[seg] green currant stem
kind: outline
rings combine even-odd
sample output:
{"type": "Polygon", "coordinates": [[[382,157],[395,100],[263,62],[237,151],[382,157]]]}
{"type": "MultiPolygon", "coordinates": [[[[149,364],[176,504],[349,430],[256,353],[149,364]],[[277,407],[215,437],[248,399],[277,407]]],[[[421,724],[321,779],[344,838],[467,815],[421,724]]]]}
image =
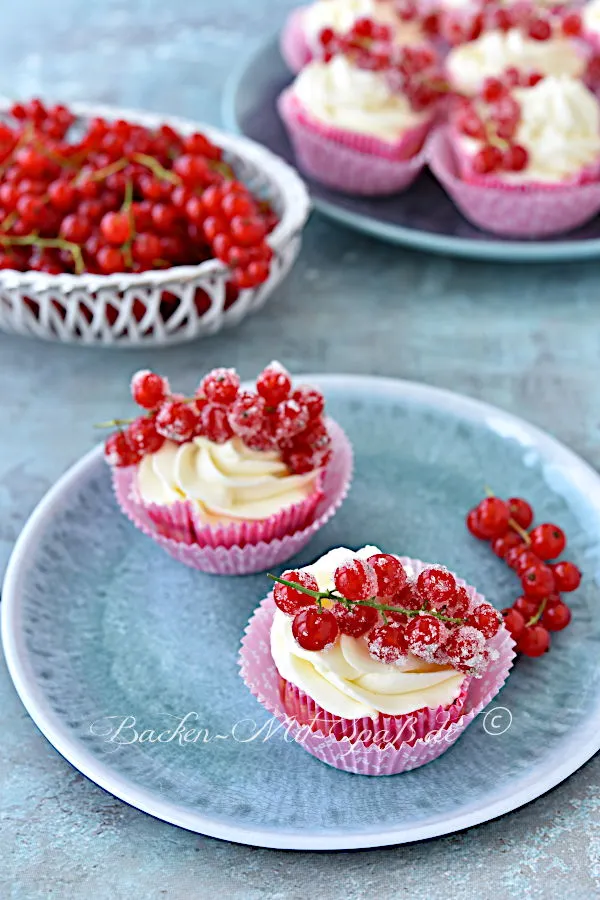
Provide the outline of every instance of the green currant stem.
{"type": "Polygon", "coordinates": [[[89,176],[89,179],[93,181],[98,181],[106,179],[107,177],[120,171],[128,165],[127,159],[122,158],[102,168],[97,170],[89,176]]]}
{"type": "MultiPolygon", "coordinates": [[[[511,517],[509,517],[508,523],[511,529],[515,531],[522,539],[528,547],[531,543],[531,539],[528,532],[524,529],[511,517]]],[[[488,497],[494,497],[496,496],[492,489],[488,485],[484,486],[485,492],[488,497]]]]}
{"type": "Polygon", "coordinates": [[[18,217],[16,211],[13,211],[6,216],[2,222],[0,226],[0,231],[7,231],[14,223],[18,217]]]}
{"type": "Polygon", "coordinates": [[[96,428],[113,428],[131,424],[135,419],[115,419],[105,422],[97,423],[93,426],[96,428]]]}
{"type": "Polygon", "coordinates": [[[526,624],[526,628],[527,627],[537,624],[541,618],[547,606],[548,599],[546,596],[542,601],[536,614],[532,616],[526,624]]]}
{"type": "Polygon", "coordinates": [[[130,228],[130,235],[127,241],[123,244],[122,249],[126,264],[130,269],[133,265],[133,261],[131,248],[135,233],[135,226],[132,208],[133,196],[134,189],[132,180],[130,177],[126,182],[124,198],[121,211],[127,215],[130,228]]]}
{"type": "Polygon", "coordinates": [[[168,181],[174,184],[181,185],[181,180],[177,174],[163,167],[154,157],[141,153],[136,153],[133,157],[135,161],[149,168],[156,176],[162,180],[168,181]]]}
{"type": "Polygon", "coordinates": [[[60,239],[42,238],[35,234],[21,236],[14,236],[0,235],[0,243],[8,245],[34,246],[66,250],[71,253],[74,261],[76,274],[81,274],[84,270],[84,264],[81,249],[78,244],[60,239]]]}
{"type": "Polygon", "coordinates": [[[336,591],[315,591],[298,584],[268,573],[267,577],[292,589],[313,597],[321,608],[321,602],[326,599],[337,602],[341,602],[350,610],[354,605],[371,607],[385,614],[385,612],[392,612],[402,614],[412,618],[424,612],[442,621],[457,624],[463,624],[463,619],[446,616],[433,610],[410,610],[402,607],[383,604],[379,603],[375,598],[359,601],[354,601],[341,597],[336,591]]]}

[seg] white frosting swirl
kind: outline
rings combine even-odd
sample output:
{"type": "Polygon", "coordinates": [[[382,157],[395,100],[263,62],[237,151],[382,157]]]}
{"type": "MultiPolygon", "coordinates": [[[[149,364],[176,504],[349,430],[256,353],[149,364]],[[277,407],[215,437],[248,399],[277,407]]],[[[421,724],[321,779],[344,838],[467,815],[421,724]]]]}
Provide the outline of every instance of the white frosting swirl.
{"type": "Polygon", "coordinates": [[[582,18],[585,31],[590,34],[600,34],[600,0],[592,0],[592,2],[587,3],[582,10],[582,18]]]}
{"type": "Polygon", "coordinates": [[[565,38],[553,37],[546,41],[537,41],[524,36],[520,29],[512,29],[507,32],[489,31],[476,40],[459,46],[450,51],[446,61],[448,76],[454,87],[463,93],[471,95],[477,93],[486,77],[501,75],[508,68],[513,66],[521,70],[538,72],[543,75],[567,75],[578,78],[584,74],[585,62],[574,43],[565,38]]]}
{"type": "MultiPolygon", "coordinates": [[[[403,666],[382,663],[371,657],[365,637],[355,638],[343,634],[333,646],[323,651],[315,652],[303,650],[294,639],[291,627],[292,619],[277,609],[275,613],[271,633],[271,653],[279,674],[286,680],[297,686],[328,712],[349,719],[355,719],[369,716],[374,718],[380,713],[387,715],[402,715],[423,708],[449,705],[459,694],[465,676],[448,666],[429,664],[411,655],[403,666]]],[[[380,551],[375,547],[366,547],[356,553],[342,547],[331,551],[305,570],[313,574],[322,590],[333,588],[333,573],[338,566],[351,557],[367,558],[380,551]]]]}
{"type": "Polygon", "coordinates": [[[351,29],[357,20],[366,17],[380,24],[390,26],[393,30],[396,43],[403,46],[423,43],[424,39],[423,32],[416,20],[404,21],[396,14],[392,0],[318,0],[303,10],[302,23],[308,44],[315,50],[318,46],[318,37],[323,28],[332,28],[337,31],[345,32],[351,29]]]}
{"type": "Polygon", "coordinates": [[[369,135],[392,143],[400,139],[404,133],[430,118],[432,113],[421,113],[413,111],[406,96],[392,90],[383,74],[362,69],[355,66],[343,55],[338,55],[329,62],[313,61],[302,70],[293,84],[293,92],[304,108],[316,119],[326,124],[356,133],[369,135]]]}
{"type": "Polygon", "coordinates": [[[302,475],[291,475],[278,452],[251,451],[238,437],[221,444],[215,443],[202,436],[180,445],[167,440],[158,452],[145,456],[138,467],[137,484],[143,502],[167,505],[186,499],[197,504],[201,517],[211,524],[224,523],[234,520],[264,520],[282,509],[305,500],[316,488],[317,472],[312,472],[302,475]]]}
{"type": "MultiPolygon", "coordinates": [[[[562,76],[546,78],[533,87],[515,89],[513,93],[521,108],[521,119],[514,141],[525,147],[529,155],[528,166],[520,172],[500,172],[497,176],[510,183],[540,182],[545,183],[556,183],[571,179],[587,167],[600,162],[600,106],[594,95],[578,80],[562,76]]],[[[466,137],[461,139],[461,145],[469,155],[476,152],[482,145],[478,142],[466,137]]]]}

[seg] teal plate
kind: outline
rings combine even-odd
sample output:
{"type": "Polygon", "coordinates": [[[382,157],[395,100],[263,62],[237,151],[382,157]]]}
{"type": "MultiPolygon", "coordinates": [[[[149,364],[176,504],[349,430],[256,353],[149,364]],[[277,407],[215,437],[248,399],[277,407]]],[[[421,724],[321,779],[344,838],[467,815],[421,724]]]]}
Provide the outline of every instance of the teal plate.
{"type": "MultiPolygon", "coordinates": [[[[600,217],[566,235],[539,241],[499,239],[480,230],[466,221],[431,174],[426,171],[408,191],[388,198],[369,198],[346,196],[305,177],[314,205],[321,212],[347,226],[390,242],[432,252],[482,260],[517,262],[552,262],[600,257],[600,217]]],[[[279,52],[277,36],[265,43],[233,73],[226,89],[223,106],[223,117],[227,128],[238,131],[264,145],[290,163],[295,164],[293,151],[276,109],[276,97],[293,79],[279,52]]]]}
{"type": "Polygon", "coordinates": [[[383,779],[352,775],[328,767],[269,727],[270,719],[238,677],[237,653],[244,626],[269,587],[264,574],[239,578],[208,576],[177,563],[127,521],[118,510],[100,449],[90,453],[63,477],[38,506],[19,539],[6,576],[2,606],[2,637],[10,673],[27,710],[51,743],[87,777],[130,804],[169,822],[209,835],[254,845],[293,849],[347,849],[405,842],[447,833],[488,820],[532,800],[574,772],[600,747],[600,618],[595,613],[600,572],[600,478],[584,462],[548,436],[497,409],[442,391],[405,382],[364,377],[314,376],[325,390],[330,410],[353,441],[356,457],[355,482],[343,507],[294,562],[304,565],[333,546],[376,544],[389,551],[447,564],[501,607],[511,603],[518,590],[515,574],[464,529],[464,516],[490,483],[500,495],[524,494],[535,506],[538,521],[556,520],[569,535],[569,555],[585,570],[584,584],[573,598],[574,620],[568,631],[556,636],[550,653],[538,660],[519,659],[501,693],[442,757],[420,769],[383,779]],[[188,741],[168,735],[187,716],[188,741]]]}

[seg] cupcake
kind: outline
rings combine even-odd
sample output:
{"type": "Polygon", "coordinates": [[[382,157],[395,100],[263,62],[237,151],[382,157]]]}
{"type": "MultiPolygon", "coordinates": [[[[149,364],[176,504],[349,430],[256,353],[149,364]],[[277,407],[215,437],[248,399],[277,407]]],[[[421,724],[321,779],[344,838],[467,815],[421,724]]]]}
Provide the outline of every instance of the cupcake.
{"type": "MultiPolygon", "coordinates": [[[[585,75],[587,61],[581,49],[571,38],[564,35],[556,20],[550,20],[537,14],[535,18],[517,27],[511,27],[506,30],[494,29],[485,31],[476,38],[453,48],[446,59],[446,73],[451,86],[456,92],[472,97],[480,91],[486,78],[501,76],[507,69],[514,68],[521,72],[535,73],[545,76],[568,76],[579,79],[585,75]]],[[[475,26],[467,24],[467,34],[472,33],[473,26],[481,32],[481,23],[476,19],[475,26]]],[[[445,36],[452,37],[449,33],[450,26],[446,24],[445,36]]],[[[454,43],[460,42],[460,28],[458,34],[454,43]]],[[[508,17],[511,11],[507,10],[503,13],[508,17]]]]}
{"type": "Polygon", "coordinates": [[[374,546],[355,552],[339,547],[304,569],[285,572],[251,619],[243,640],[240,661],[242,678],[259,701],[288,727],[290,734],[312,754],[337,768],[368,775],[395,774],[421,765],[442,754],[500,689],[512,664],[514,643],[502,623],[502,617],[482,596],[443,567],[426,565],[418,561],[382,553],[374,546]]]}
{"type": "Polygon", "coordinates": [[[113,471],[113,485],[122,510],[141,529],[182,562],[205,571],[226,574],[242,574],[267,568],[294,555],[334,513],[346,495],[353,465],[350,445],[339,425],[324,416],[324,398],[316,388],[301,385],[294,389],[288,372],[274,362],[257,377],[255,392],[244,390],[234,369],[216,369],[204,376],[193,398],[172,394],[165,378],[146,370],[136,373],[132,380],[132,397],[147,412],[129,423],[107,439],[104,454],[113,471]]]}
{"type": "Polygon", "coordinates": [[[363,19],[346,35],[329,35],[321,57],[309,63],[279,98],[278,107],[294,147],[298,165],[305,173],[332,188],[352,194],[381,195],[394,193],[408,186],[418,175],[425,163],[423,147],[436,115],[437,87],[440,80],[434,51],[430,47],[398,48],[391,42],[389,29],[385,40],[375,39],[373,24],[363,19]]]}
{"type": "Polygon", "coordinates": [[[579,80],[568,76],[524,76],[516,87],[514,72],[507,79],[487,79],[480,95],[473,100],[460,103],[450,117],[450,125],[438,134],[432,144],[430,166],[466,217],[482,228],[502,235],[518,237],[539,237],[565,232],[586,222],[600,211],[600,108],[596,96],[579,80]]]}
{"type": "Polygon", "coordinates": [[[361,19],[370,19],[376,24],[390,29],[393,41],[399,45],[418,45],[424,43],[425,35],[416,16],[416,10],[407,4],[405,10],[400,10],[400,5],[392,0],[317,0],[312,4],[298,8],[291,13],[282,32],[281,43],[282,55],[292,71],[297,73],[320,52],[320,35],[326,28],[338,32],[347,32],[361,19]]]}

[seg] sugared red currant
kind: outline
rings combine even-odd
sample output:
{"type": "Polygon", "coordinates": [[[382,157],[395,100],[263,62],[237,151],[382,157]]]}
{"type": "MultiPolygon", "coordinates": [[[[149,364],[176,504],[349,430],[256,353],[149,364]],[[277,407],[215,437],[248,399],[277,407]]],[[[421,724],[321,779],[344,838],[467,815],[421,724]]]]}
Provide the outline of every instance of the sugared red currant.
{"type": "Polygon", "coordinates": [[[455,577],[445,569],[437,567],[431,567],[423,570],[419,575],[416,581],[416,589],[426,603],[433,609],[443,611],[450,605],[458,587],[455,577]]]}
{"type": "Polygon", "coordinates": [[[202,380],[198,389],[198,393],[204,396],[210,401],[219,404],[228,406],[234,403],[238,394],[240,383],[240,379],[234,369],[218,368],[208,373],[202,380]]]}
{"type": "Polygon", "coordinates": [[[377,623],[378,617],[378,612],[375,608],[357,604],[353,604],[351,608],[347,608],[338,602],[333,608],[334,613],[341,633],[347,635],[357,638],[363,635],[372,628],[377,623]]]}
{"type": "Polygon", "coordinates": [[[131,383],[131,391],[133,399],[137,404],[145,409],[152,410],[157,408],[163,401],[169,393],[169,385],[167,379],[149,370],[139,370],[132,376],[131,383]]]}
{"type": "Polygon", "coordinates": [[[140,417],[128,426],[127,432],[130,443],[137,448],[142,455],[151,454],[156,452],[161,448],[165,441],[164,435],[158,433],[155,422],[152,418],[140,417]]]}
{"type": "MultiPolygon", "coordinates": [[[[289,616],[293,616],[303,608],[315,605],[315,598],[278,582],[274,585],[273,594],[275,603],[280,610],[289,616]]],[[[318,583],[312,574],[301,570],[289,570],[282,573],[282,578],[311,590],[318,591],[318,583]]]]}
{"type": "Polygon", "coordinates": [[[304,650],[318,652],[332,645],[335,641],[339,634],[338,622],[334,614],[329,610],[319,611],[315,605],[299,610],[292,621],[292,633],[298,643],[304,650]]]}
{"type": "Polygon", "coordinates": [[[288,399],[291,391],[292,383],[289,373],[278,362],[271,362],[258,377],[256,383],[257,391],[265,400],[269,406],[275,407],[280,403],[288,399]]]}
{"type": "Polygon", "coordinates": [[[409,650],[408,641],[404,625],[393,621],[387,624],[379,626],[371,631],[368,637],[368,646],[370,655],[375,659],[386,664],[401,665],[405,663],[409,650]]]}
{"type": "Polygon", "coordinates": [[[388,554],[376,554],[368,558],[367,562],[375,572],[377,580],[376,595],[382,598],[392,598],[401,592],[405,587],[407,583],[407,575],[405,570],[400,562],[395,556],[388,554]]]}
{"type": "Polygon", "coordinates": [[[366,600],[377,596],[378,578],[374,568],[362,559],[354,558],[336,569],[334,573],[334,582],[336,590],[346,599],[356,601],[366,600]]]}
{"type": "Polygon", "coordinates": [[[190,439],[195,433],[197,421],[197,417],[191,405],[181,401],[166,401],[160,408],[156,417],[156,430],[165,437],[175,442],[181,443],[190,439]]]}
{"type": "Polygon", "coordinates": [[[134,465],[139,462],[141,455],[139,451],[130,441],[126,433],[119,431],[112,434],[106,439],[104,449],[104,454],[109,465],[116,467],[123,467],[134,465]]]}
{"type": "Polygon", "coordinates": [[[487,640],[491,638],[498,632],[502,622],[502,618],[498,611],[488,603],[478,605],[468,616],[467,619],[467,624],[472,626],[481,632],[487,640]]]}

